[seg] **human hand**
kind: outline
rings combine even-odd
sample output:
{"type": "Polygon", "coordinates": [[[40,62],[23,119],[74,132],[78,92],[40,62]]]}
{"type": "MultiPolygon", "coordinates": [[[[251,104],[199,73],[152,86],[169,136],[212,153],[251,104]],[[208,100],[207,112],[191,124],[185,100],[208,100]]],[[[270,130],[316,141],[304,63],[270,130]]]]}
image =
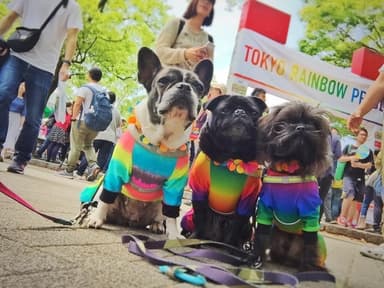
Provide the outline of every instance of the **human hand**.
{"type": "Polygon", "coordinates": [[[203,59],[208,57],[208,52],[206,47],[193,47],[185,50],[185,59],[190,62],[195,63],[200,61],[203,59]]]}
{"type": "Polygon", "coordinates": [[[61,66],[61,67],[59,71],[59,80],[64,81],[68,80],[70,77],[69,65],[65,63],[64,62],[61,66]]]}
{"type": "Polygon", "coordinates": [[[357,134],[358,132],[358,130],[361,124],[363,119],[360,113],[358,112],[353,112],[349,117],[347,120],[347,125],[348,129],[352,131],[353,133],[357,134]]]}

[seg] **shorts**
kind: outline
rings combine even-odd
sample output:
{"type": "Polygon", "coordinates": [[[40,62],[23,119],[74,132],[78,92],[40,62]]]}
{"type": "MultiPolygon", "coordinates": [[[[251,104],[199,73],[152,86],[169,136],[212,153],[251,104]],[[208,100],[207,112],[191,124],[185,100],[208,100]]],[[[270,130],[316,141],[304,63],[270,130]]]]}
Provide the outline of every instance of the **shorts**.
{"type": "Polygon", "coordinates": [[[349,198],[353,197],[353,200],[358,202],[362,202],[364,197],[364,186],[365,184],[363,179],[355,179],[357,180],[348,177],[344,177],[343,180],[343,191],[345,194],[347,198],[349,198]]]}

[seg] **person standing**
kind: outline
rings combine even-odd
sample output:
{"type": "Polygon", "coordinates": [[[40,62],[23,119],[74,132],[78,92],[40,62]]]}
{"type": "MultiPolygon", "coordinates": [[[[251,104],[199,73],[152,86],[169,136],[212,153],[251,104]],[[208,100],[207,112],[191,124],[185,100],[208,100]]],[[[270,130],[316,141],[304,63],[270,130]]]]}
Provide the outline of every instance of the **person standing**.
{"type": "Polygon", "coordinates": [[[88,178],[92,178],[96,179],[97,175],[100,171],[100,167],[96,164],[96,154],[93,146],[93,142],[99,132],[87,127],[84,121],[84,115],[91,111],[92,107],[91,106],[93,96],[93,92],[90,87],[97,91],[105,90],[99,83],[102,77],[102,71],[97,67],[93,67],[88,72],[87,76],[88,84],[79,88],[76,94],[74,105],[73,104],[72,121],[70,135],[70,148],[67,166],[63,171],[59,172],[59,175],[68,178],[73,179],[73,173],[76,168],[81,151],[83,151],[87,160],[90,173],[89,172],[87,180],[92,181],[88,178]]]}
{"type": "Polygon", "coordinates": [[[160,33],[156,41],[155,46],[156,53],[159,57],[162,64],[173,66],[177,66],[191,71],[195,65],[200,61],[207,58],[213,60],[214,47],[212,38],[201,26],[211,26],[213,20],[215,0],[191,0],[183,16],[184,19],[176,18],[172,19],[168,22],[160,33]],[[182,27],[180,31],[178,29],[182,27]]]}
{"type": "MultiPolygon", "coordinates": [[[[375,81],[369,88],[363,100],[354,112],[350,116],[347,120],[347,125],[350,130],[354,132],[358,131],[359,128],[365,115],[379,104],[384,98],[384,64],[379,69],[379,74],[375,81]]],[[[377,259],[384,259],[384,243],[379,246],[374,248],[368,247],[364,247],[361,252],[363,255],[377,259]]],[[[381,175],[381,183],[384,183],[384,170],[381,164],[384,160],[384,133],[382,133],[381,148],[376,160],[375,165],[377,169],[380,169],[381,175]]],[[[381,196],[384,201],[384,192],[381,188],[381,196]]],[[[384,231],[381,232],[384,234],[384,231]]]]}
{"type": "Polygon", "coordinates": [[[65,145],[67,136],[70,129],[72,113],[72,102],[66,102],[66,108],[65,121],[63,122],[57,121],[52,128],[47,136],[48,141],[49,139],[49,144],[47,148],[47,157],[46,161],[55,163],[57,159],[57,155],[60,149],[63,149],[65,145]]]}
{"type": "MultiPolygon", "coordinates": [[[[24,169],[30,159],[37,140],[43,112],[52,82],[53,76],[62,46],[65,40],[65,53],[59,73],[60,80],[65,81],[69,78],[69,67],[75,52],[78,33],[83,27],[80,8],[76,0],[63,0],[63,4],[41,33],[39,40],[33,48],[26,52],[20,52],[10,51],[10,55],[0,68],[0,151],[7,136],[8,124],[8,112],[10,104],[17,94],[17,90],[20,83],[25,81],[26,91],[25,96],[26,102],[26,118],[15,146],[15,155],[12,162],[7,171],[24,175],[24,169]]],[[[12,26],[19,17],[21,26],[31,28],[40,28],[41,24],[45,21],[50,13],[62,0],[12,0],[8,6],[10,11],[0,22],[0,37],[4,35],[12,26]]]]}
{"type": "MultiPolygon", "coordinates": [[[[20,133],[20,129],[22,128],[23,123],[25,119],[25,102],[24,98],[25,90],[25,84],[23,81],[19,86],[18,90],[18,94],[16,98],[12,102],[9,109],[9,114],[8,131],[6,139],[3,145],[3,157],[10,159],[14,152],[15,144],[20,133]]],[[[0,155],[0,161],[2,161],[2,155],[0,155]]]]}
{"type": "Polygon", "coordinates": [[[365,159],[359,159],[356,153],[358,148],[366,142],[368,135],[368,131],[364,128],[361,127],[357,135],[355,144],[344,147],[342,154],[338,161],[343,162],[347,162],[344,169],[343,184],[343,191],[345,194],[342,204],[340,215],[337,220],[338,224],[354,228],[357,224],[359,205],[361,208],[361,203],[363,200],[365,181],[365,170],[371,168],[373,161],[373,154],[370,149],[369,154],[365,159]]]}
{"type": "MultiPolygon", "coordinates": [[[[112,105],[112,120],[106,130],[99,132],[94,141],[93,145],[97,154],[97,163],[103,173],[107,170],[114,147],[120,135],[119,131],[121,124],[121,118],[120,113],[116,107],[112,105]]],[[[75,176],[80,177],[84,174],[85,170],[88,165],[87,161],[84,155],[83,155],[75,176]]],[[[111,105],[115,104],[116,98],[116,94],[110,90],[108,93],[111,105]]],[[[88,176],[88,181],[94,181],[93,177],[89,178],[88,176]]]]}

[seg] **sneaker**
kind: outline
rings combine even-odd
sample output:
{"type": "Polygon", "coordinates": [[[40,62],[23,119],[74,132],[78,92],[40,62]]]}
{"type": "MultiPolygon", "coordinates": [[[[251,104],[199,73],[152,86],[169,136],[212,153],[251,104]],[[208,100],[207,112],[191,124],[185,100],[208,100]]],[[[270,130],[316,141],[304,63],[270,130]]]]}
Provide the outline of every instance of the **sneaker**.
{"type": "Polygon", "coordinates": [[[8,172],[19,174],[23,175],[24,173],[24,169],[26,165],[26,164],[19,163],[14,160],[13,160],[11,164],[7,169],[8,172]]]}
{"type": "Polygon", "coordinates": [[[56,175],[64,177],[68,179],[73,179],[74,177],[73,172],[69,172],[65,169],[63,170],[57,173],[59,174],[56,175]]]}
{"type": "Polygon", "coordinates": [[[89,169],[89,173],[86,179],[88,181],[93,181],[97,179],[97,177],[101,170],[100,166],[99,168],[96,164],[92,166],[93,167],[89,169]]]}
{"type": "Polygon", "coordinates": [[[75,170],[73,174],[74,175],[74,179],[81,180],[86,180],[86,176],[84,174],[82,175],[78,174],[75,170]]]}
{"type": "Polygon", "coordinates": [[[347,221],[345,217],[339,216],[337,219],[337,224],[338,224],[342,226],[347,227],[348,223],[347,225],[347,221]]]}

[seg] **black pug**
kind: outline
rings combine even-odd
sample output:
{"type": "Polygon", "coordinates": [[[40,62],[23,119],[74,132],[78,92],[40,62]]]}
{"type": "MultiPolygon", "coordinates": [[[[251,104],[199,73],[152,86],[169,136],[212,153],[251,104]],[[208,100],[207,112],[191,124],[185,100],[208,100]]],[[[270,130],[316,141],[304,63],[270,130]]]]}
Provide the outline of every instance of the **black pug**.
{"type": "Polygon", "coordinates": [[[206,108],[209,112],[207,122],[203,127],[200,136],[200,151],[193,164],[189,176],[189,185],[192,190],[192,198],[193,212],[188,213],[182,220],[183,232],[187,235],[187,231],[193,233],[191,237],[218,241],[237,246],[241,246],[246,241],[250,239],[251,227],[250,218],[254,213],[256,202],[261,186],[261,170],[257,161],[258,156],[257,149],[259,137],[257,123],[266,108],[265,102],[257,98],[234,95],[222,95],[209,102],[206,108]]]}
{"type": "Polygon", "coordinates": [[[272,112],[261,119],[259,125],[262,136],[262,150],[270,164],[263,179],[263,184],[258,203],[256,219],[257,225],[255,236],[255,245],[256,267],[261,267],[264,259],[267,243],[270,243],[270,255],[272,260],[284,264],[293,264],[302,271],[315,270],[325,270],[324,258],[326,254],[324,240],[318,235],[319,225],[319,211],[321,203],[316,177],[321,175],[332,164],[329,149],[329,134],[330,128],[324,111],[306,104],[297,102],[292,102],[276,107],[272,112]]]}

